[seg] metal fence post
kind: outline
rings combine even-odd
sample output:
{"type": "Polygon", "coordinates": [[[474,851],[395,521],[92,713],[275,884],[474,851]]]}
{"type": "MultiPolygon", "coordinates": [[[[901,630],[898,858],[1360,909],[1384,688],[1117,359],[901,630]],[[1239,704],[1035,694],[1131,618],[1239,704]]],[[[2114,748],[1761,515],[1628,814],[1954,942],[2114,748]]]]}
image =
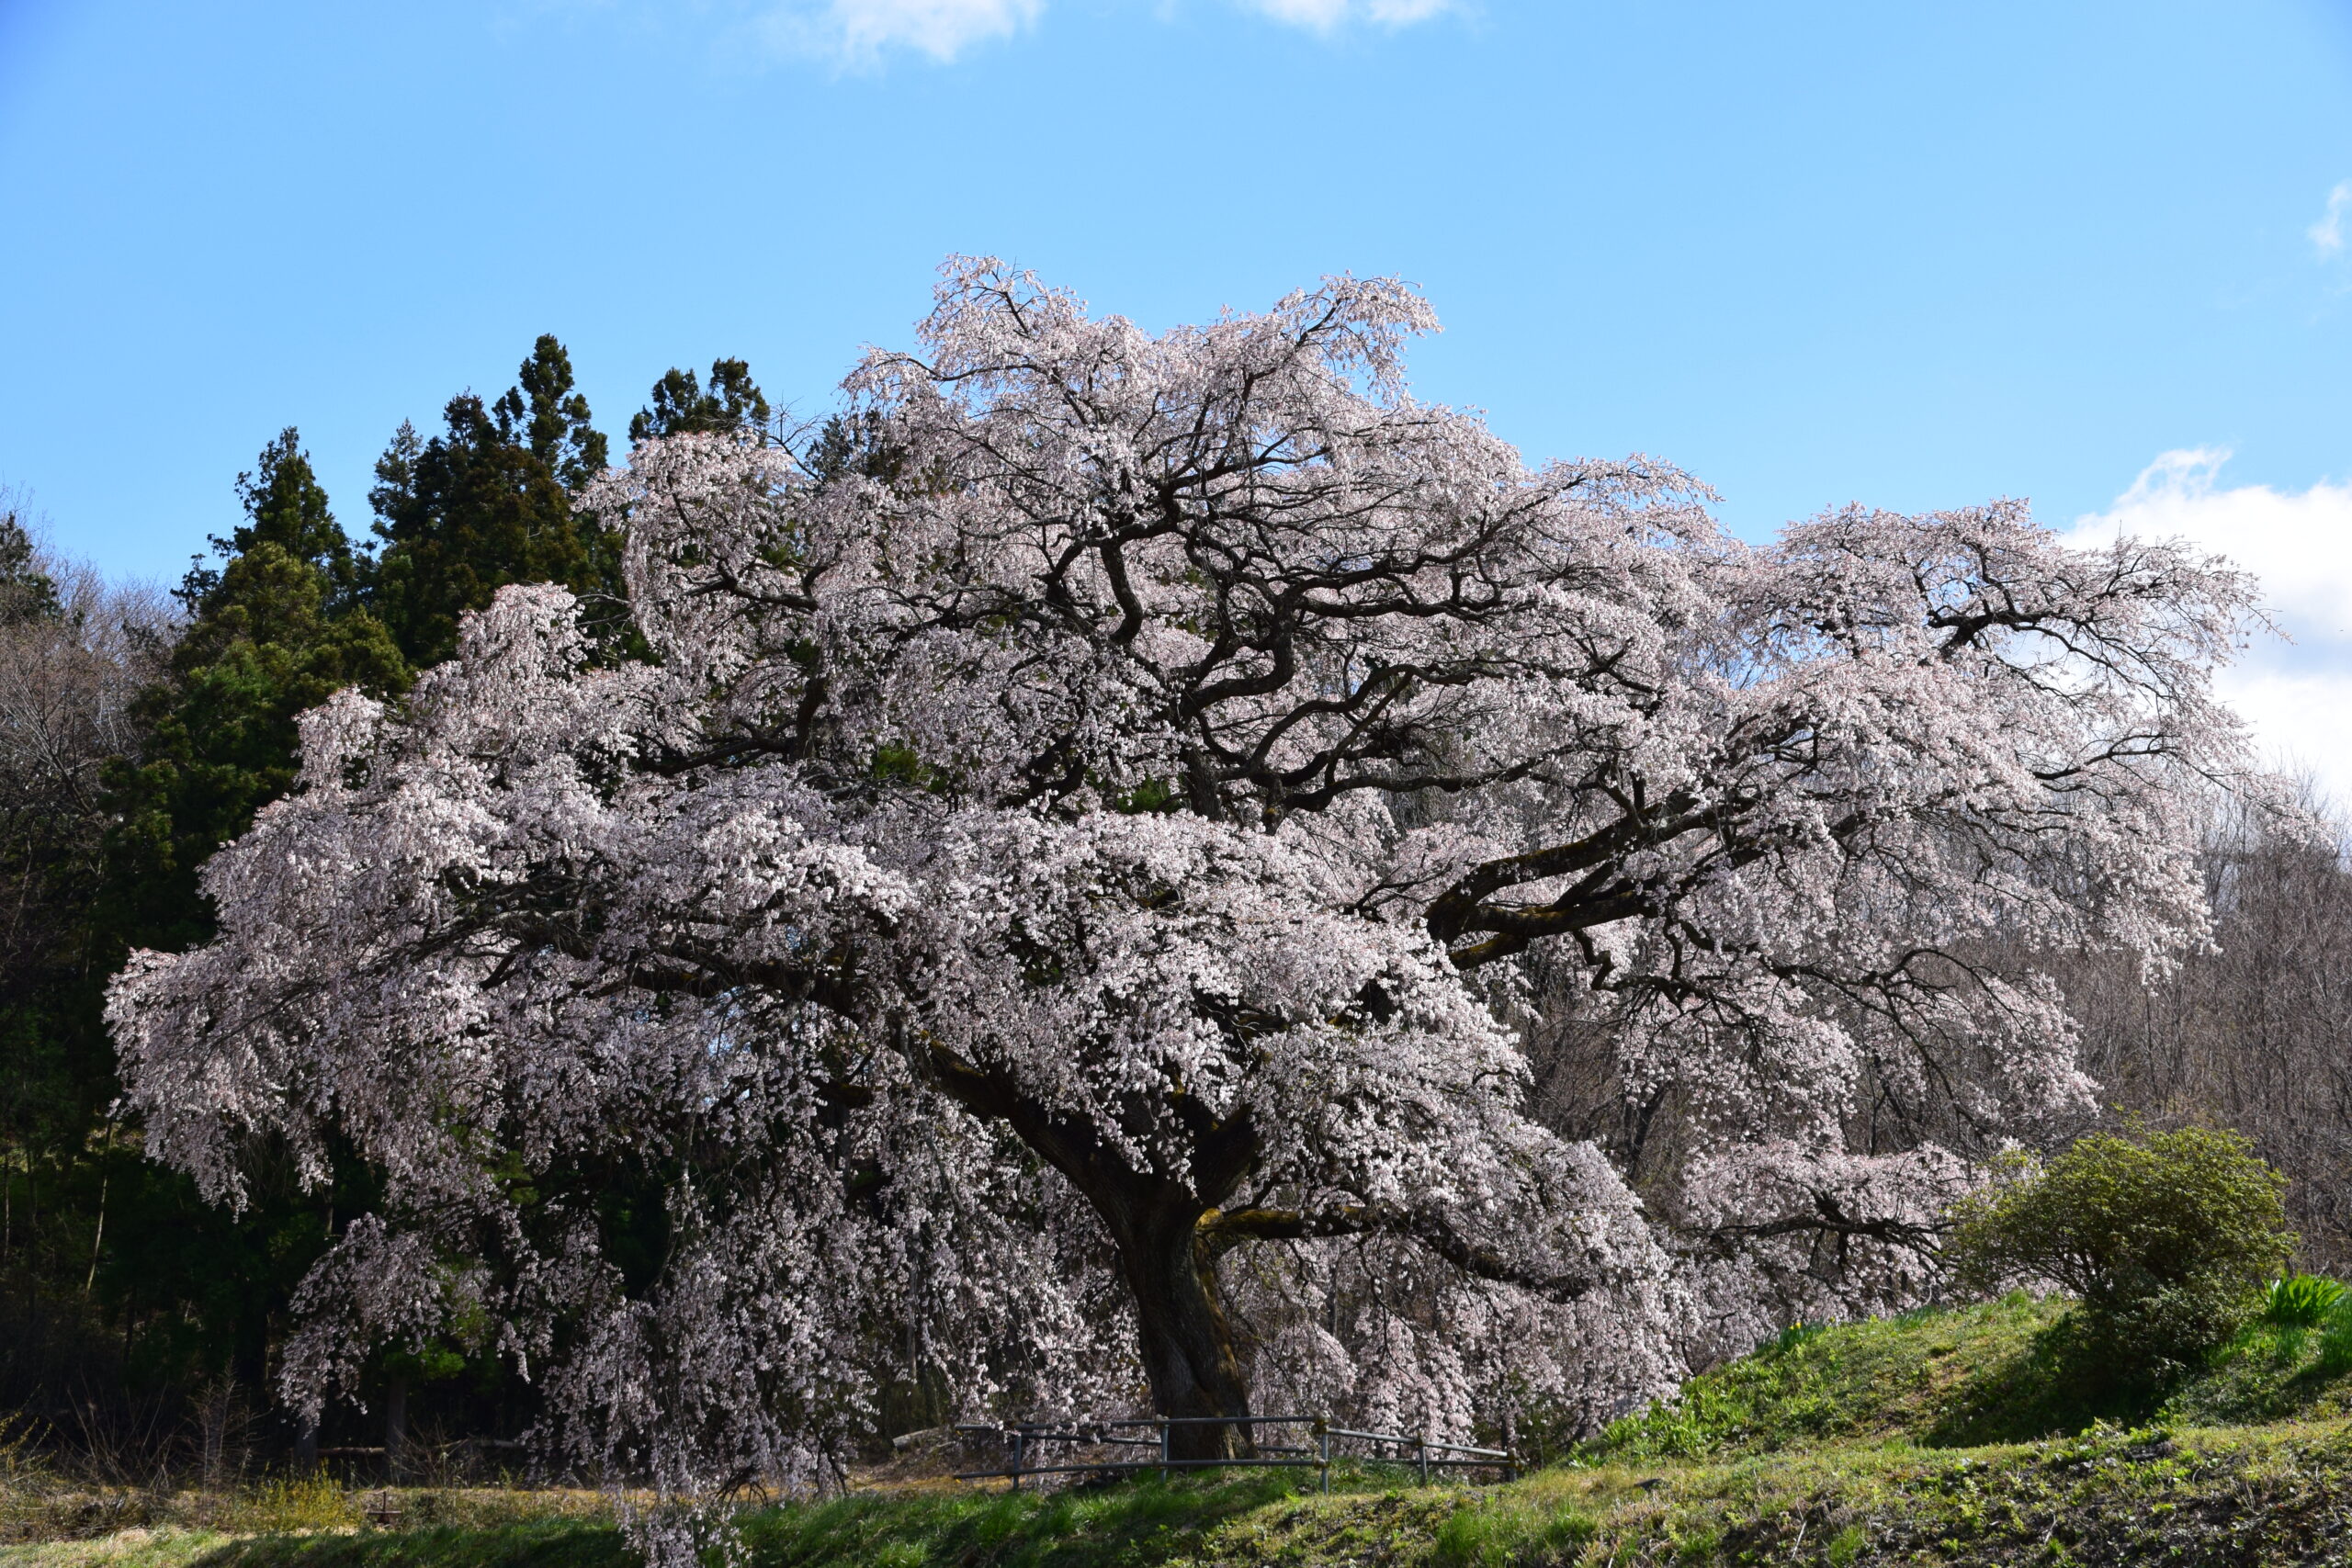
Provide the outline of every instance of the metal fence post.
{"type": "Polygon", "coordinates": [[[1326,1496],[1329,1495],[1331,1483],[1332,1440],[1328,1415],[1317,1416],[1314,1424],[1314,1430],[1318,1439],[1321,1491],[1326,1496]]]}
{"type": "Polygon", "coordinates": [[[1415,1438],[1419,1454],[1420,1483],[1425,1487],[1430,1483],[1430,1464],[1428,1440],[1424,1435],[1415,1438]]]}
{"type": "Polygon", "coordinates": [[[1017,1492],[1021,1490],[1025,1452],[1026,1430],[1016,1429],[1014,1435],[1014,1448],[1012,1471],[1011,1482],[1011,1490],[1017,1492]]]}

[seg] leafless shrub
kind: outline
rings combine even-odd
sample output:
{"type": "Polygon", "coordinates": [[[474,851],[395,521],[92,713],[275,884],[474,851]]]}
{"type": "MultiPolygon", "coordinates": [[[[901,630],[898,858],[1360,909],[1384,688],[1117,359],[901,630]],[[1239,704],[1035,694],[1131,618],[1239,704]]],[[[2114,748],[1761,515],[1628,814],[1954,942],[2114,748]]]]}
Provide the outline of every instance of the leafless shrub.
{"type": "Polygon", "coordinates": [[[251,1411],[244,1392],[233,1378],[224,1374],[209,1381],[198,1391],[195,1404],[198,1438],[200,1485],[208,1492],[218,1491],[244,1468],[246,1438],[251,1422],[251,1411]]]}

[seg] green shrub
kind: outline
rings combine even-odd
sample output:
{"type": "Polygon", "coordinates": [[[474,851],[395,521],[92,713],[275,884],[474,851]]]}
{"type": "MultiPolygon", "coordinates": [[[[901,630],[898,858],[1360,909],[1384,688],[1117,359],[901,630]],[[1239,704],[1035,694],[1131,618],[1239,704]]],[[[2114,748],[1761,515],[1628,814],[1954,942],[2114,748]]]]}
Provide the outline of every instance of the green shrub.
{"type": "Polygon", "coordinates": [[[2283,1327],[2308,1328],[2321,1325],[2346,1293],[2344,1285],[2329,1278],[2300,1273],[2272,1280],[2266,1293],[2263,1315],[2267,1322],[2283,1327]]]}
{"type": "Polygon", "coordinates": [[[2010,1162],[1992,1185],[1958,1206],[1945,1257],[1958,1284],[1988,1292],[2013,1281],[2053,1281],[2078,1299],[2079,1308],[2053,1331],[2053,1345],[2082,1377],[2123,1387],[2159,1388],[2203,1362],[2262,1307],[2264,1284],[2290,1257],[2295,1239],[2286,1227],[2282,1177],[2257,1157],[2238,1134],[2197,1129],[2153,1134],[2134,1125],[2120,1134],[2093,1134],[2039,1168],[2023,1158],[2010,1162]]]}

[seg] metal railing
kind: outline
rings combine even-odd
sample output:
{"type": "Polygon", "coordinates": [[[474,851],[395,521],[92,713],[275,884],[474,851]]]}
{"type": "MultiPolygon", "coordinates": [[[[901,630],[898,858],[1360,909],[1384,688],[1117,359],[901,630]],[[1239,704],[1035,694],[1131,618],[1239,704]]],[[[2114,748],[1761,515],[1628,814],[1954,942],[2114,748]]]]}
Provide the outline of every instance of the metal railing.
{"type": "Polygon", "coordinates": [[[1314,1468],[1319,1471],[1321,1490],[1328,1494],[1334,1460],[1348,1457],[1336,1446],[1345,1441],[1367,1445],[1374,1451],[1360,1456],[1372,1461],[1416,1465],[1425,1485],[1433,1468],[1495,1468],[1515,1481],[1520,1466],[1512,1452],[1401,1434],[1362,1431],[1335,1426],[1324,1416],[1256,1416],[1155,1417],[957,1426],[953,1430],[963,1436],[996,1436],[1011,1447],[1009,1468],[956,1473],[956,1480],[1004,1479],[1017,1492],[1024,1476],[1158,1472],[1164,1480],[1172,1471],[1235,1467],[1314,1468]],[[1173,1428],[1195,1426],[1306,1428],[1307,1444],[1259,1444],[1250,1457],[1202,1459],[1175,1456],[1170,1441],[1173,1428]],[[1033,1451],[1050,1444],[1100,1448],[1156,1449],[1156,1458],[1046,1464],[1029,1463],[1033,1451]]]}

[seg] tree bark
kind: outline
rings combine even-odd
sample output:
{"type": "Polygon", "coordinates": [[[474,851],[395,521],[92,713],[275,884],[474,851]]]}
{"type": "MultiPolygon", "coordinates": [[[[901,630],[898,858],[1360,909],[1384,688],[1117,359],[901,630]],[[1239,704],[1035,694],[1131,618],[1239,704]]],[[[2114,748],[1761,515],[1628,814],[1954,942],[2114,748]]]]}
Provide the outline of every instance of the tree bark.
{"type": "MultiPolygon", "coordinates": [[[[1161,1194],[1121,1193],[1090,1194],[1111,1231],[1135,1304],[1139,1348],[1158,1415],[1189,1419],[1249,1416],[1248,1385],[1234,1348],[1232,1333],[1216,1292],[1213,1264],[1196,1236],[1196,1223],[1205,1209],[1189,1195],[1171,1190],[1161,1194]]],[[[1176,1427],[1170,1432],[1171,1457],[1194,1460],[1240,1458],[1252,1451],[1250,1427],[1204,1424],[1176,1427]]]]}
{"type": "MultiPolygon", "coordinates": [[[[1219,1123],[1194,1111],[1190,1185],[1133,1168],[1088,1125],[1058,1115],[1023,1096],[1012,1085],[934,1047],[922,1058],[934,1083],[973,1112],[1007,1122],[1027,1145],[1069,1179],[1104,1222],[1134,1302],[1140,1351],[1157,1415],[1184,1418],[1248,1416],[1248,1386],[1216,1287],[1214,1255],[1200,1235],[1199,1222],[1236,1189],[1259,1155],[1256,1133],[1246,1120],[1219,1123]]],[[[1180,1459],[1237,1459],[1254,1451],[1250,1427],[1207,1422],[1173,1428],[1170,1454],[1180,1459]]]]}

